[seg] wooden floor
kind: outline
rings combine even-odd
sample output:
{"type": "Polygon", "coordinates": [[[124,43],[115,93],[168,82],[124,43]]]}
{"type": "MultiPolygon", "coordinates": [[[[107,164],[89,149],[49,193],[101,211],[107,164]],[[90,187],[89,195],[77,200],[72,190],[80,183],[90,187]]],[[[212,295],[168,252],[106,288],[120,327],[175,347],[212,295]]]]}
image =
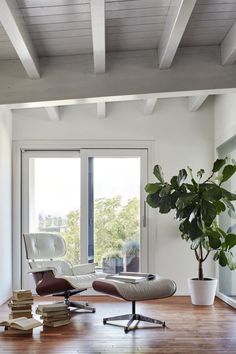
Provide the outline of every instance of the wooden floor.
{"type": "MultiPolygon", "coordinates": [[[[139,323],[140,329],[125,334],[122,328],[117,326],[103,325],[102,321],[103,317],[107,317],[127,313],[131,310],[130,304],[110,297],[93,297],[89,299],[90,303],[96,306],[96,314],[74,314],[70,325],[54,328],[36,328],[32,337],[12,337],[4,335],[2,327],[0,329],[0,353],[9,354],[13,353],[32,354],[86,354],[117,353],[121,354],[134,353],[144,354],[153,353],[174,353],[178,354],[191,353],[236,353],[236,310],[217,299],[214,306],[192,306],[188,297],[173,297],[162,300],[137,303],[137,312],[149,316],[166,321],[167,328],[151,327],[147,324],[139,323]]],[[[0,320],[8,317],[8,308],[6,304],[0,307],[0,320]]],[[[42,298],[36,297],[35,304],[51,301],[51,298],[42,298]]],[[[79,299],[74,297],[75,301],[79,299]]]]}

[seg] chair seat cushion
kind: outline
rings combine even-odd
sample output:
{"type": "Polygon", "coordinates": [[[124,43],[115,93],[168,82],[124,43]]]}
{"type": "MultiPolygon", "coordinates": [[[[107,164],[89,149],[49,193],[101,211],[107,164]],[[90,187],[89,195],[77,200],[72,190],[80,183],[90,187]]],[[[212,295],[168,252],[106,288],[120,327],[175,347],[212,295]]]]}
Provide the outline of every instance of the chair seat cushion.
{"type": "Polygon", "coordinates": [[[100,272],[95,272],[93,273],[87,274],[74,276],[64,275],[57,275],[56,278],[61,279],[63,279],[67,281],[76,289],[84,289],[91,288],[92,286],[93,281],[97,279],[98,278],[100,279],[106,275],[100,272]]]}
{"type": "Polygon", "coordinates": [[[128,301],[136,301],[156,299],[168,297],[172,296],[176,291],[176,286],[175,282],[166,278],[162,277],[156,275],[154,279],[145,281],[135,284],[126,282],[122,282],[117,280],[105,279],[98,279],[94,280],[93,284],[93,288],[97,291],[110,295],[121,298],[128,301]]]}

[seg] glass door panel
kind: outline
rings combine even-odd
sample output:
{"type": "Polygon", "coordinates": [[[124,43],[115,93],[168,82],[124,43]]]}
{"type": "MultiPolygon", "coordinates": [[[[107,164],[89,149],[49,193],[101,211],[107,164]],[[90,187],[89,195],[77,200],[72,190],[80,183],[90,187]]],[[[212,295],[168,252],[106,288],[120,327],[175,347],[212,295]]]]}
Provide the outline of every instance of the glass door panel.
{"type": "Polygon", "coordinates": [[[98,263],[106,273],[115,273],[121,271],[139,271],[140,247],[140,158],[136,157],[124,158],[103,158],[98,157],[93,158],[94,180],[94,261],[98,263]]]}
{"type": "MultiPolygon", "coordinates": [[[[50,152],[26,152],[24,155],[24,166],[23,201],[23,232],[32,232],[59,233],[64,237],[67,247],[67,252],[65,258],[75,264],[80,263],[80,166],[80,159],[78,153],[66,153],[60,152],[56,153],[50,152]]],[[[29,281],[28,276],[23,276],[23,286],[25,287],[29,281]]],[[[27,265],[23,256],[23,274],[25,274],[24,269],[27,265]]]]}
{"type": "MultiPolygon", "coordinates": [[[[230,298],[236,302],[236,272],[228,269],[229,268],[219,266],[219,291],[230,298]]],[[[230,213],[226,212],[220,215],[219,222],[220,220],[220,225],[222,229],[232,233],[236,233],[236,213],[230,210],[230,213]]],[[[232,139],[231,141],[222,146],[219,150],[219,157],[224,158],[227,156],[232,159],[236,160],[236,139],[232,139]]],[[[230,179],[221,186],[226,189],[233,193],[236,193],[236,177],[234,174],[230,179]]],[[[231,251],[236,259],[236,251],[234,248],[231,251]]],[[[236,201],[231,201],[235,209],[236,211],[236,201]]]]}
{"type": "Polygon", "coordinates": [[[116,273],[122,271],[136,272],[139,271],[146,271],[147,267],[147,232],[144,220],[144,186],[146,182],[146,178],[147,170],[145,169],[146,159],[146,155],[144,151],[111,151],[91,150],[86,152],[88,160],[88,169],[89,173],[88,184],[88,237],[87,250],[89,262],[97,262],[99,267],[106,273],[116,273]]]}

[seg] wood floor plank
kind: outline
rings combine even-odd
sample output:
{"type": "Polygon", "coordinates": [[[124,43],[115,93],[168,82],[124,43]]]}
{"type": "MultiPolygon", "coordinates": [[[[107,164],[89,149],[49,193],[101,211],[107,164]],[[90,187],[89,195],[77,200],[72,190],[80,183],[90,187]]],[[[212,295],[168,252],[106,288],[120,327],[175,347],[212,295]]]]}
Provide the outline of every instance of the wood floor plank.
{"type": "MultiPolygon", "coordinates": [[[[109,297],[97,296],[88,299],[90,303],[96,307],[96,314],[74,313],[70,325],[54,328],[35,328],[32,337],[5,336],[0,326],[0,353],[15,354],[15,353],[34,354],[101,354],[105,353],[140,354],[160,353],[165,354],[173,353],[177,354],[204,353],[216,354],[223,353],[231,354],[236,353],[236,310],[232,308],[218,299],[215,302],[214,306],[193,306],[188,297],[173,297],[156,301],[141,302],[137,304],[137,312],[144,315],[166,321],[167,328],[153,327],[149,324],[139,323],[140,329],[125,334],[122,328],[117,326],[103,325],[102,318],[128,313],[132,310],[130,303],[109,297]]],[[[35,305],[46,302],[58,301],[58,298],[49,298],[35,297],[35,305]]],[[[6,303],[0,307],[0,320],[8,317],[8,308],[6,303]]],[[[85,301],[83,297],[72,297],[76,300],[85,301]]]]}

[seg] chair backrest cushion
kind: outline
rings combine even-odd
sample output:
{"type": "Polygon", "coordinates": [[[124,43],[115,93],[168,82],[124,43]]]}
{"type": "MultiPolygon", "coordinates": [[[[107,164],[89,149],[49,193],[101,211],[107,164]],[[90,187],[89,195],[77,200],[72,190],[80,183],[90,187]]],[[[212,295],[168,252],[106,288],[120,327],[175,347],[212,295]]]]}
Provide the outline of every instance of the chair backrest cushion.
{"type": "Polygon", "coordinates": [[[51,259],[61,257],[66,254],[66,246],[65,241],[62,236],[57,234],[43,233],[29,233],[23,235],[25,243],[26,255],[26,259],[36,260],[51,259]]]}
{"type": "Polygon", "coordinates": [[[62,260],[51,260],[45,261],[47,260],[43,261],[31,261],[29,262],[31,270],[35,270],[49,268],[54,268],[55,270],[54,272],[56,276],[62,275],[69,276],[74,276],[72,266],[69,262],[62,260]]]}

